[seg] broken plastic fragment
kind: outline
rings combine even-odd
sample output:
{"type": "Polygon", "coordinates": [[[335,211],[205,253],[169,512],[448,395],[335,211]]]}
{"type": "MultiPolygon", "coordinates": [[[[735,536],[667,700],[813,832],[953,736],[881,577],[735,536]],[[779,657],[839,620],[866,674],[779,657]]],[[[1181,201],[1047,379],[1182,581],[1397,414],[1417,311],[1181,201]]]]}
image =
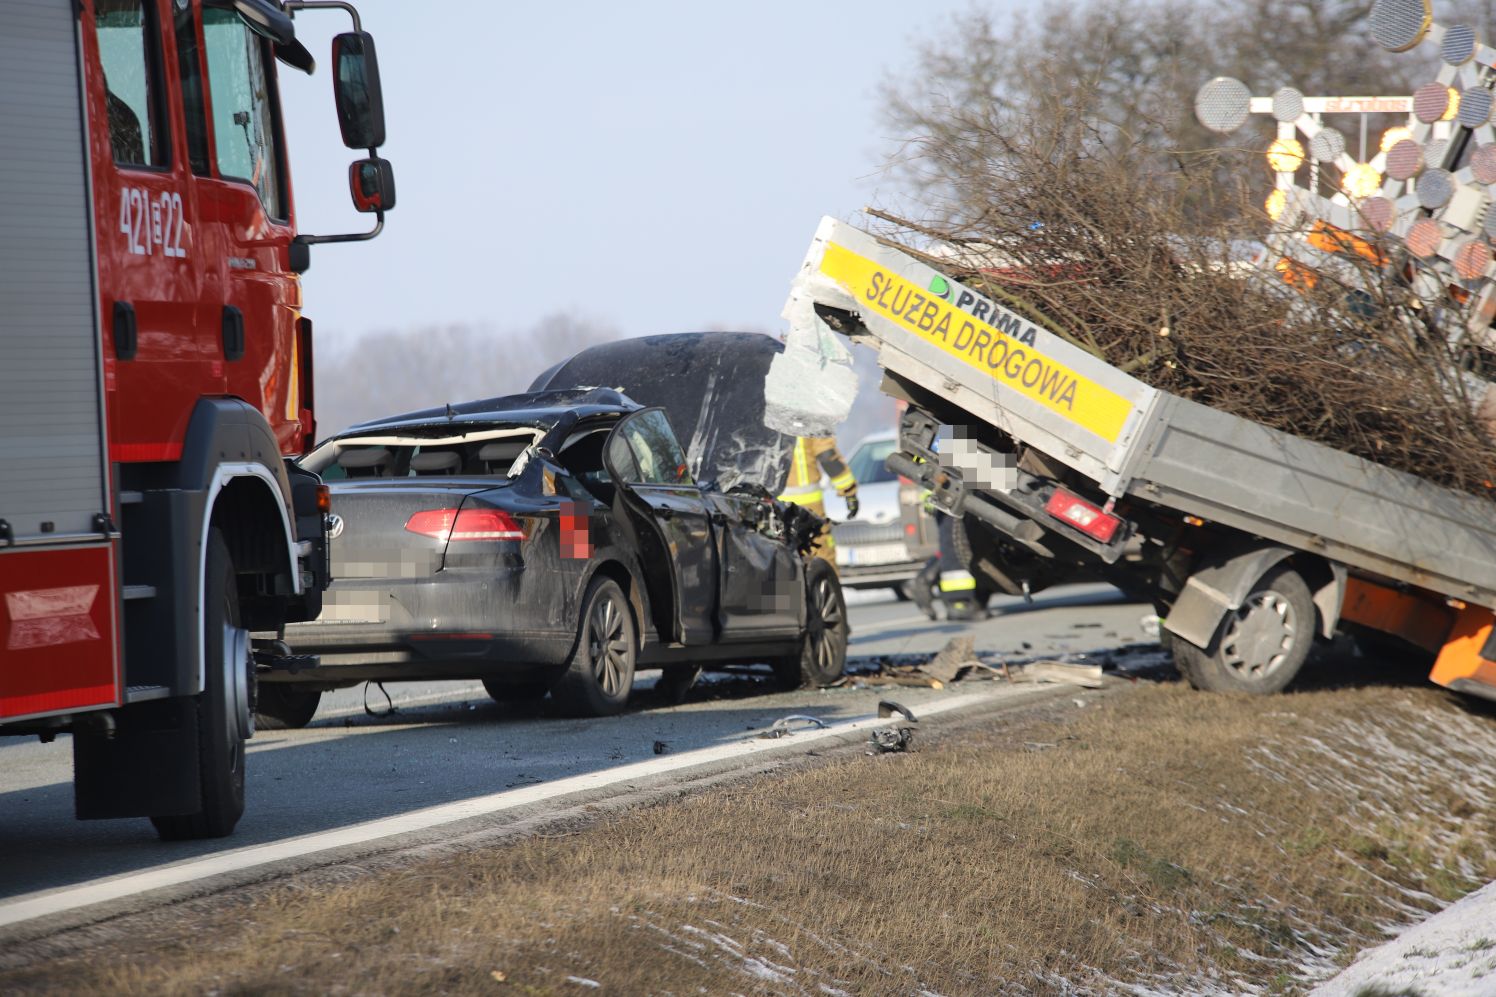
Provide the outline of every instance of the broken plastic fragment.
{"type": "Polygon", "coordinates": [[[847,417],[857,394],[858,383],[849,351],[815,311],[815,302],[825,300],[827,291],[840,298],[846,294],[829,281],[809,269],[795,279],[782,316],[790,323],[783,352],[772,360],[765,383],[765,425],[791,436],[830,436],[847,417]]]}

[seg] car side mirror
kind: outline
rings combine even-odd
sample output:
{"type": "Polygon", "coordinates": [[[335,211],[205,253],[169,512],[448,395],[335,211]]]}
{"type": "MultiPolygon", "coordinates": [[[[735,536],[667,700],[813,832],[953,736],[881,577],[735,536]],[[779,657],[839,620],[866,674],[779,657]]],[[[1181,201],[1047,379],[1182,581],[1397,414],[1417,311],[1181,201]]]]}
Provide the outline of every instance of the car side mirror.
{"type": "Polygon", "coordinates": [[[373,37],[366,32],[355,31],[335,35],[332,44],[333,79],[336,108],[343,142],[349,148],[374,150],[385,143],[385,126],[381,86],[373,37]]]}
{"type": "Polygon", "coordinates": [[[369,213],[389,211],[395,206],[396,198],[392,167],[389,161],[378,157],[372,157],[351,163],[349,170],[350,191],[355,208],[360,212],[369,213]]]}

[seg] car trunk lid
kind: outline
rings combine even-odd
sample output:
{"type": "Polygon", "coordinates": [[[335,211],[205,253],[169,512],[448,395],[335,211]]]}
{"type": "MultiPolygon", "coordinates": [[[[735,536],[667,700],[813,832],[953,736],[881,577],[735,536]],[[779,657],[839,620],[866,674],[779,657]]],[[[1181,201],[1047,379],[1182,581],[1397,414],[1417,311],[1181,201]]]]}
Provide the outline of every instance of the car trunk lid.
{"type": "Polygon", "coordinates": [[[331,563],[334,579],[405,579],[431,576],[441,569],[453,520],[468,496],[508,484],[504,479],[444,482],[440,487],[421,480],[332,484],[331,563]]]}

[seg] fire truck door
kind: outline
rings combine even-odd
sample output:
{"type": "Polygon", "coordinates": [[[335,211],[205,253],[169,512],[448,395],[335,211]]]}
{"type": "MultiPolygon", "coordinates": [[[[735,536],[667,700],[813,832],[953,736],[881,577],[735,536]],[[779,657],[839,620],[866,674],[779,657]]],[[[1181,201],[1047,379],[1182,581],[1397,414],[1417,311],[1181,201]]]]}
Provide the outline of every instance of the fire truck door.
{"type": "Polygon", "coordinates": [[[273,57],[265,40],[251,32],[231,10],[204,9],[203,28],[216,180],[200,185],[204,205],[223,242],[226,266],[224,281],[224,322],[221,346],[228,393],[253,403],[264,413],[286,453],[299,449],[300,400],[293,371],[296,321],[300,304],[300,280],[288,270],[288,247],[293,234],[273,57]]]}
{"type": "Polygon", "coordinates": [[[210,382],[212,362],[206,330],[213,320],[202,299],[201,274],[207,253],[197,221],[187,152],[175,129],[181,103],[175,72],[174,36],[162,0],[96,0],[82,18],[95,195],[95,217],[112,458],[123,462],[175,460],[194,404],[210,382]]]}

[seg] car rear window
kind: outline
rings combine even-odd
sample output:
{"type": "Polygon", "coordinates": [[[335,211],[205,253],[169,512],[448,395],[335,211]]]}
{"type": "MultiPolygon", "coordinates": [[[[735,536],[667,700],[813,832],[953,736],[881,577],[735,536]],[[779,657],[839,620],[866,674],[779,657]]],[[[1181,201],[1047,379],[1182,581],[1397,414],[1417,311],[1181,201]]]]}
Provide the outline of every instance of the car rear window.
{"type": "Polygon", "coordinates": [[[373,437],[329,441],[301,462],[328,481],[374,478],[447,477],[506,477],[517,458],[538,438],[538,430],[522,429],[473,434],[465,438],[373,437]]]}

